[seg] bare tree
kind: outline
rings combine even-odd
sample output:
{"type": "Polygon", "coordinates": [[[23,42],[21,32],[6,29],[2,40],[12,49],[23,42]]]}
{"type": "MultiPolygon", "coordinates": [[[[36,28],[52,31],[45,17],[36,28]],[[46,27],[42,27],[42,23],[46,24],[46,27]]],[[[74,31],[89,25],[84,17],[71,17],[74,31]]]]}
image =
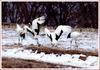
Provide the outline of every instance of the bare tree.
{"type": "Polygon", "coordinates": [[[20,23],[18,24],[22,23],[27,24],[30,22],[32,22],[32,20],[43,15],[47,16],[46,17],[46,20],[44,25],[54,26],[63,25],[71,25],[73,27],[85,27],[98,28],[98,2],[2,2],[2,20],[3,22],[7,22],[10,21],[12,23],[20,23]]]}

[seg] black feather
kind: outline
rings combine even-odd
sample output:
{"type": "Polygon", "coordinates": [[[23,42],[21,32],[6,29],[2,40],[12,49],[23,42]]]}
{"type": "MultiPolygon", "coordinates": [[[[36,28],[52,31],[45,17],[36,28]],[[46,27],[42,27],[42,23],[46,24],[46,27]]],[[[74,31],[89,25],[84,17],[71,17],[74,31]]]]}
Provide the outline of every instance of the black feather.
{"type": "Polygon", "coordinates": [[[50,39],[52,42],[52,37],[50,33],[50,37],[47,33],[47,35],[50,39]]]}
{"type": "Polygon", "coordinates": [[[56,40],[58,40],[62,34],[63,33],[62,29],[59,35],[56,34],[56,40]]]}
{"type": "Polygon", "coordinates": [[[34,36],[35,36],[34,32],[33,32],[28,29],[26,30],[33,35],[34,36]]]}
{"type": "Polygon", "coordinates": [[[21,34],[20,32],[20,38],[21,36],[24,40],[25,38],[25,33],[21,34]]]}
{"type": "Polygon", "coordinates": [[[71,38],[71,33],[69,33],[67,37],[67,38],[71,38]]]}

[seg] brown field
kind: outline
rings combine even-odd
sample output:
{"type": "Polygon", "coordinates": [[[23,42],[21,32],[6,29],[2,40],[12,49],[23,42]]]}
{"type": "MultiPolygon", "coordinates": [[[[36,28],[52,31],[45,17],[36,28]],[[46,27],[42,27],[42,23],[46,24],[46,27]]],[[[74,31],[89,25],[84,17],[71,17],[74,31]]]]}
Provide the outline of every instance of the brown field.
{"type": "Polygon", "coordinates": [[[69,68],[67,67],[71,68],[69,67],[74,68],[78,68],[80,67],[70,66],[69,65],[67,66],[57,64],[53,64],[49,63],[36,61],[32,60],[25,60],[12,58],[3,58],[2,61],[2,68],[69,68]]]}

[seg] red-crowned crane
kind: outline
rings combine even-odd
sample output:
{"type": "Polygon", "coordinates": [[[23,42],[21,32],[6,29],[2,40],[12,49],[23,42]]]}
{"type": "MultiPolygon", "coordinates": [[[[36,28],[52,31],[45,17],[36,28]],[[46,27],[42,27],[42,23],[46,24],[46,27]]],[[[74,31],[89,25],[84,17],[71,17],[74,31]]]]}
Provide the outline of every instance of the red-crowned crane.
{"type": "Polygon", "coordinates": [[[18,24],[16,24],[16,29],[15,29],[17,32],[19,36],[18,37],[18,43],[21,43],[24,38],[25,40],[26,33],[29,32],[34,36],[34,32],[27,26],[28,25],[22,24],[22,26],[18,24]]]}
{"type": "Polygon", "coordinates": [[[34,33],[36,35],[34,36],[39,35],[40,29],[40,25],[44,23],[45,21],[45,16],[41,16],[41,17],[35,19],[30,23],[28,24],[31,24],[31,27],[30,27],[34,33]]]}
{"type": "Polygon", "coordinates": [[[40,25],[44,23],[45,21],[45,16],[41,16],[41,17],[35,19],[30,23],[28,23],[32,25],[29,27],[33,30],[31,31],[34,32],[34,39],[36,39],[37,41],[38,46],[39,46],[39,42],[38,41],[37,35],[39,35],[40,31],[40,25]]]}
{"type": "MultiPolygon", "coordinates": [[[[27,32],[31,33],[33,36],[34,38],[34,33],[27,25],[23,24],[22,25],[16,24],[16,29],[15,29],[17,32],[19,36],[18,37],[18,43],[22,43],[23,39],[25,39],[26,35],[27,32]]],[[[14,53],[17,53],[19,51],[23,51],[25,47],[23,47],[19,49],[14,53]]]]}
{"type": "Polygon", "coordinates": [[[67,37],[68,40],[68,38],[72,38],[72,40],[70,42],[71,45],[74,39],[76,46],[77,47],[78,47],[77,40],[77,38],[82,34],[80,32],[74,31],[75,32],[70,32],[67,37]]]}
{"type": "Polygon", "coordinates": [[[66,32],[70,33],[72,31],[72,27],[70,26],[65,25],[62,25],[58,26],[54,32],[50,32],[47,28],[45,28],[45,32],[47,36],[48,36],[51,41],[52,46],[53,45],[57,45],[58,39],[61,37],[62,33],[66,32]]]}

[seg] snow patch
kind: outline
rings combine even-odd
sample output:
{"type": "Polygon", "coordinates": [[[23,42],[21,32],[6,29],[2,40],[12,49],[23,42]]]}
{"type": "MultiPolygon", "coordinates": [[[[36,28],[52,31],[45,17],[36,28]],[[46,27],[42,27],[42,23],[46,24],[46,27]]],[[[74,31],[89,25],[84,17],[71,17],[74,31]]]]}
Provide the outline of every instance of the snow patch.
{"type": "Polygon", "coordinates": [[[69,55],[71,54],[63,54],[60,56],[61,55],[55,56],[57,55],[52,53],[50,54],[45,54],[44,52],[38,53],[36,52],[38,51],[32,52],[32,50],[25,50],[25,48],[22,52],[22,50],[18,50],[23,48],[16,48],[14,49],[6,49],[2,51],[2,57],[14,58],[18,58],[28,60],[33,60],[47,62],[55,64],[68,65],[79,67],[86,68],[94,68],[98,69],[98,61],[99,61],[98,57],[94,56],[88,56],[86,60],[84,61],[80,59],[79,60],[79,56],[82,54],[78,55],[80,54],[69,55]],[[19,52],[16,52],[17,51],[19,52]]]}

